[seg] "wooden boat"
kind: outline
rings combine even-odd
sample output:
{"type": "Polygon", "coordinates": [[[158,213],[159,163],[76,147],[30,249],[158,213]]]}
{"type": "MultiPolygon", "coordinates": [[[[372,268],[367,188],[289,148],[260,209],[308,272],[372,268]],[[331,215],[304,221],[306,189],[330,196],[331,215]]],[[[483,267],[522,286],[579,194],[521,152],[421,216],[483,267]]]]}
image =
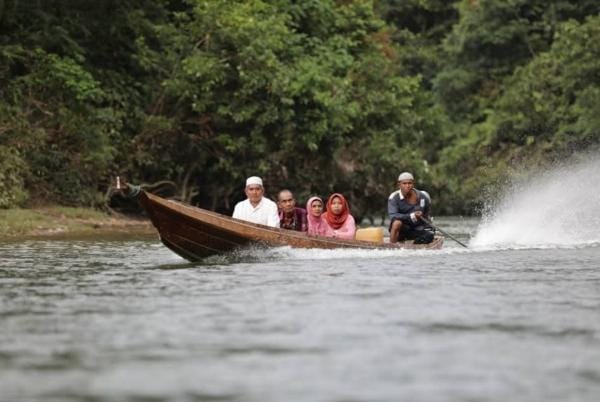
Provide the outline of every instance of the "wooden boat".
{"type": "Polygon", "coordinates": [[[316,248],[323,249],[346,248],[377,249],[440,249],[443,244],[443,237],[437,235],[433,242],[428,244],[414,244],[410,242],[389,243],[358,240],[345,240],[315,236],[308,236],[306,233],[256,224],[234,218],[167,199],[142,191],[137,196],[137,200],[146,211],[159,233],[161,241],[174,252],[184,258],[191,261],[199,261],[208,256],[229,252],[246,246],[257,245],[269,247],[288,246],[296,248],[316,248]]]}

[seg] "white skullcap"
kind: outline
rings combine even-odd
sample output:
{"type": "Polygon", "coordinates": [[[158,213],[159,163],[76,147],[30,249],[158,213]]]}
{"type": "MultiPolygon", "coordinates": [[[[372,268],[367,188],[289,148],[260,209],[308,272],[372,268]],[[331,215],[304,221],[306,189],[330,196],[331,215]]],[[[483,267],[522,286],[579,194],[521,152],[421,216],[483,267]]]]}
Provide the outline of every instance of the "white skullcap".
{"type": "Polygon", "coordinates": [[[414,178],[412,174],[408,172],[404,172],[400,174],[398,178],[398,182],[403,181],[414,181],[414,178]]]}
{"type": "Polygon", "coordinates": [[[257,176],[252,176],[246,179],[246,187],[250,185],[256,185],[263,186],[263,183],[261,178],[257,176]]]}

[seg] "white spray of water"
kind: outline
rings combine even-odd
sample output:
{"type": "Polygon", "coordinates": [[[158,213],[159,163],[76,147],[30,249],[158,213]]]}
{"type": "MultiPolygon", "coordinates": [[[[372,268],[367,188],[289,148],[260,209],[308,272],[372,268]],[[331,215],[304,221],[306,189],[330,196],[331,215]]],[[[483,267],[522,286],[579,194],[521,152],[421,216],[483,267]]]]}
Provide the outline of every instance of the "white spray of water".
{"type": "Polygon", "coordinates": [[[477,247],[550,247],[576,246],[600,243],[600,157],[587,157],[585,161],[566,166],[557,167],[521,182],[516,182],[506,187],[504,197],[497,203],[492,212],[484,216],[475,236],[471,240],[470,245],[477,247]]]}

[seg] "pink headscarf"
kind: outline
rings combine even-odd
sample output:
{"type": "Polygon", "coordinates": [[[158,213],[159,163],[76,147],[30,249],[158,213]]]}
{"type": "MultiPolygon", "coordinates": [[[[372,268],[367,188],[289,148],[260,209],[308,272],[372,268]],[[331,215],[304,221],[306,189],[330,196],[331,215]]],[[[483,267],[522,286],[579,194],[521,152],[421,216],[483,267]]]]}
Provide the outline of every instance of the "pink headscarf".
{"type": "Polygon", "coordinates": [[[320,197],[314,196],[308,200],[306,205],[308,225],[308,235],[318,235],[323,236],[327,235],[328,227],[326,223],[323,218],[323,213],[321,216],[317,217],[312,214],[312,203],[315,201],[320,201],[323,206],[325,205],[320,197]]]}

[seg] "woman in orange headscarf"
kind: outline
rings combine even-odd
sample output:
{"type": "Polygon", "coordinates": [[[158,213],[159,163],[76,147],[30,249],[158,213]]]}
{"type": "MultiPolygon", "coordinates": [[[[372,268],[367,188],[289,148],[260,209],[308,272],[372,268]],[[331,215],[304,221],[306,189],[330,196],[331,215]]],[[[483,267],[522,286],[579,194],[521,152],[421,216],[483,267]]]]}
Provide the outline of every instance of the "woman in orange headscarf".
{"type": "Polygon", "coordinates": [[[324,215],[324,217],[329,229],[326,235],[332,237],[343,239],[354,239],[356,230],[356,226],[354,218],[350,213],[349,205],[344,196],[338,193],[334,193],[329,198],[327,202],[327,210],[324,215]]]}

